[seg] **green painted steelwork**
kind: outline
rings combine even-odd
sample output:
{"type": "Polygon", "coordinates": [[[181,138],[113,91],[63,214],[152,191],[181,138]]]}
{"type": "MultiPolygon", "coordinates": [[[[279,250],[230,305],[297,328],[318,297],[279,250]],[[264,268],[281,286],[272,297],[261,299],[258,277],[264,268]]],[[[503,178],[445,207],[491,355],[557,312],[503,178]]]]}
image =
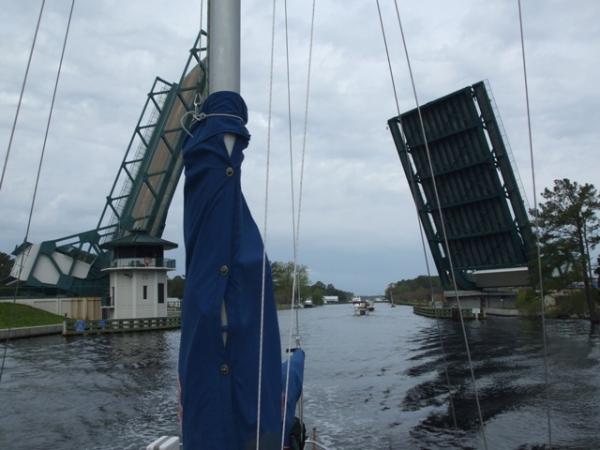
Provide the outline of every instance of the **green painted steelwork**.
{"type": "Polygon", "coordinates": [[[453,260],[458,288],[463,290],[476,289],[476,285],[467,276],[469,272],[477,270],[502,269],[527,266],[532,245],[531,227],[520,192],[518,180],[512,167],[510,156],[495,109],[491,92],[484,82],[480,82],[426,104],[421,108],[433,172],[430,168],[417,110],[412,110],[391,119],[388,123],[424,229],[444,289],[452,289],[450,266],[442,232],[439,212],[441,207],[448,236],[449,250],[453,260]],[[434,177],[439,195],[440,208],[437,204],[433,187],[434,177]]]}
{"type": "MultiPolygon", "coordinates": [[[[108,277],[102,269],[109,267],[111,259],[111,250],[100,248],[102,244],[128,234],[130,230],[143,230],[155,237],[162,236],[169,207],[183,168],[181,149],[186,136],[179,119],[184,113],[193,109],[193,102],[197,93],[204,99],[207,93],[206,48],[200,48],[200,37],[206,34],[203,30],[196,39],[178,83],[171,83],[157,77],[152,85],[103,209],[96,228],[62,238],[42,242],[29,275],[25,280],[24,292],[35,290],[66,293],[71,295],[108,296],[108,277]],[[42,282],[33,275],[42,263],[49,263],[59,274],[57,283],[42,282]],[[78,261],[90,264],[88,275],[83,279],[74,274],[78,261]],[[67,268],[57,260],[63,255],[70,257],[71,262],[67,268]]],[[[22,243],[12,253],[18,257],[29,251],[31,243],[22,243]]],[[[189,117],[184,125],[189,126],[189,117]]]]}

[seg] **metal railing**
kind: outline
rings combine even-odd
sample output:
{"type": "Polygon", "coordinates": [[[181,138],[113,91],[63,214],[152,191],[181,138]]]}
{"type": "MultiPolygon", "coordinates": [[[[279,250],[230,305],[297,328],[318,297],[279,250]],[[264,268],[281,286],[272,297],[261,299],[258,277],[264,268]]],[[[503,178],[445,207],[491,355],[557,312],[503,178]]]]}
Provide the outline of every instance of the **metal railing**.
{"type": "Polygon", "coordinates": [[[64,319],[63,323],[63,335],[77,335],[125,332],[133,332],[180,328],[181,324],[181,320],[180,316],[171,316],[167,317],[142,318],[132,319],[89,320],[64,319]]]}
{"type": "MultiPolygon", "coordinates": [[[[417,306],[413,306],[413,311],[415,314],[431,318],[437,318],[459,320],[459,313],[458,308],[446,307],[440,308],[428,306],[417,306]]],[[[469,308],[461,308],[463,319],[467,320],[484,319],[486,314],[482,312],[477,313],[469,308]]]]}
{"type": "Polygon", "coordinates": [[[118,258],[111,261],[110,266],[112,268],[161,268],[176,269],[176,262],[174,259],[158,258],[118,258]]]}

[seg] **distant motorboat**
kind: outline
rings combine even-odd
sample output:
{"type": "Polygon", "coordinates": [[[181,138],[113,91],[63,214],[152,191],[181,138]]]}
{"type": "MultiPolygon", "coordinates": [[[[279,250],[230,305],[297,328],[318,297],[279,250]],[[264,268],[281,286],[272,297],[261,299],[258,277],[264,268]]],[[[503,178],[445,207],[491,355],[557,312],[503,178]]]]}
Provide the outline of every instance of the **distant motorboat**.
{"type": "Polygon", "coordinates": [[[303,303],[303,307],[306,308],[313,308],[314,306],[312,299],[306,299],[303,303]]]}
{"type": "Polygon", "coordinates": [[[367,301],[366,300],[362,300],[361,297],[353,297],[352,302],[354,310],[354,315],[367,315],[369,311],[369,305],[367,301]]]}

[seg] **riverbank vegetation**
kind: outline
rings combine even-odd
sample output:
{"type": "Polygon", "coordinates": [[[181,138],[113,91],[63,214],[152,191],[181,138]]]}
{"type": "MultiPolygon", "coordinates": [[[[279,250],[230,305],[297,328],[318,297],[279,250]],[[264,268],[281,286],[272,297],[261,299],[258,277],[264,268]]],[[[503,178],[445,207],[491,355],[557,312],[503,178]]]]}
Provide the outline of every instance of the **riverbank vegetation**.
{"type": "MultiPolygon", "coordinates": [[[[586,318],[595,323],[600,323],[600,292],[594,282],[593,271],[600,277],[600,255],[597,260],[595,271],[591,263],[591,253],[600,242],[600,196],[592,184],[580,184],[565,178],[554,180],[552,188],[546,188],[542,193],[542,199],[537,208],[530,210],[531,217],[538,217],[533,226],[539,237],[541,256],[541,269],[547,316],[553,318],[586,318]]],[[[413,279],[405,279],[389,284],[385,292],[386,298],[396,303],[421,304],[431,301],[430,291],[433,286],[434,299],[441,299],[442,291],[438,277],[419,276],[413,279]]],[[[530,272],[531,288],[522,290],[517,294],[516,307],[524,316],[539,316],[541,309],[539,294],[540,283],[536,248],[531,248],[530,272]]]]}
{"type": "Polygon", "coordinates": [[[324,301],[324,296],[337,296],[339,303],[347,303],[351,301],[353,296],[352,292],[340,290],[330,283],[326,284],[320,281],[316,281],[313,285],[309,286],[308,292],[315,305],[322,305],[324,301]]]}
{"type": "Polygon", "coordinates": [[[63,317],[35,308],[26,305],[4,302],[0,304],[0,329],[24,327],[57,324],[62,323],[63,317]]]}
{"type": "MultiPolygon", "coordinates": [[[[584,290],[580,289],[565,289],[558,291],[553,291],[545,295],[545,311],[546,317],[556,319],[589,319],[590,317],[586,296],[584,290]]],[[[538,293],[529,288],[520,290],[516,299],[516,307],[522,315],[529,317],[538,317],[541,313],[541,304],[538,293]]],[[[596,308],[600,308],[600,291],[594,288],[591,292],[593,302],[595,303],[596,308]]]]}
{"type": "Polygon", "coordinates": [[[183,299],[184,294],[185,280],[184,276],[177,275],[173,278],[168,279],[167,287],[168,297],[175,298],[183,299]]]}
{"type": "Polygon", "coordinates": [[[435,276],[429,277],[423,275],[412,279],[404,279],[389,284],[385,291],[385,297],[396,304],[403,304],[414,305],[429,304],[431,301],[431,291],[433,287],[434,300],[440,300],[443,293],[439,277],[435,276]]]}
{"type": "MultiPolygon", "coordinates": [[[[310,297],[315,306],[322,305],[324,301],[324,296],[338,296],[339,302],[343,303],[351,301],[352,293],[338,289],[332,284],[326,284],[320,281],[310,284],[310,280],[307,267],[303,265],[298,265],[296,270],[297,276],[296,292],[295,299],[299,293],[301,302],[310,297]]],[[[277,305],[290,305],[292,296],[294,267],[293,262],[276,262],[271,265],[272,270],[273,286],[274,294],[277,305]]]]}
{"type": "MultiPolygon", "coordinates": [[[[300,293],[301,302],[310,297],[315,305],[322,305],[324,296],[338,296],[339,302],[350,302],[354,293],[338,289],[332,284],[326,284],[320,281],[311,284],[307,267],[303,265],[298,265],[297,270],[297,279],[295,300],[300,293]]],[[[291,303],[293,280],[294,266],[293,262],[282,262],[276,261],[271,264],[274,296],[276,303],[279,309],[287,309],[291,303]]],[[[168,296],[183,299],[185,284],[185,277],[177,275],[173,278],[168,280],[168,296]]]]}
{"type": "Polygon", "coordinates": [[[9,280],[11,271],[14,264],[14,258],[10,255],[6,253],[0,251],[0,297],[9,297],[13,295],[14,291],[14,287],[7,286],[6,284],[9,280]]]}
{"type": "Polygon", "coordinates": [[[14,258],[11,257],[11,255],[1,252],[0,253],[0,284],[3,284],[9,276],[13,266],[14,262],[14,258]]]}
{"type": "MultiPolygon", "coordinates": [[[[566,298],[564,306],[555,305],[549,312],[556,309],[560,315],[579,309],[582,294],[587,308],[587,316],[594,323],[600,323],[599,305],[597,300],[598,292],[592,286],[592,273],[590,253],[600,241],[600,221],[597,214],[600,210],[600,197],[592,184],[580,184],[565,178],[555,180],[552,189],[546,188],[542,194],[543,201],[538,205],[538,209],[529,211],[532,215],[537,217],[536,227],[539,231],[539,237],[541,253],[541,269],[545,292],[559,292],[558,297],[566,298]],[[570,292],[565,295],[559,293],[563,290],[576,287],[581,283],[583,289],[570,292]]],[[[533,294],[523,294],[518,306],[525,310],[536,308],[528,303],[536,300],[533,294]]],[[[531,271],[535,284],[539,286],[539,277],[537,267],[537,256],[532,258],[531,271]]]]}

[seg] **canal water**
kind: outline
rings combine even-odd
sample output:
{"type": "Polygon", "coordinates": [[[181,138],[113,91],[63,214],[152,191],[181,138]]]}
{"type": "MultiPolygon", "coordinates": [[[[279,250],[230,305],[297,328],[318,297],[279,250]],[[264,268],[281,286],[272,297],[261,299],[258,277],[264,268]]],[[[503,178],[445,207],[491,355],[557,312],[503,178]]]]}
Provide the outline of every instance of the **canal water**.
{"type": "MultiPolygon", "coordinates": [[[[352,306],[340,305],[301,310],[301,326],[307,358],[305,392],[305,418],[309,427],[317,427],[318,439],[333,449],[458,449],[483,448],[460,324],[433,320],[413,315],[410,307],[380,305],[373,314],[363,317],[352,316],[352,306]],[[451,411],[443,361],[448,363],[449,382],[456,413],[456,428],[451,411]],[[440,348],[439,332],[444,338],[445,353],[440,348]]],[[[10,342],[8,358],[0,390],[0,449],[140,449],[160,434],[177,434],[176,373],[179,331],[68,338],[54,336],[10,342]]],[[[542,449],[547,435],[540,324],[525,320],[492,318],[486,321],[466,323],[490,449],[542,449]]],[[[550,384],[549,389],[554,449],[600,449],[600,335],[591,333],[588,324],[582,321],[550,321],[548,326],[550,384]]],[[[290,312],[280,312],[282,336],[287,336],[290,312]]]]}

